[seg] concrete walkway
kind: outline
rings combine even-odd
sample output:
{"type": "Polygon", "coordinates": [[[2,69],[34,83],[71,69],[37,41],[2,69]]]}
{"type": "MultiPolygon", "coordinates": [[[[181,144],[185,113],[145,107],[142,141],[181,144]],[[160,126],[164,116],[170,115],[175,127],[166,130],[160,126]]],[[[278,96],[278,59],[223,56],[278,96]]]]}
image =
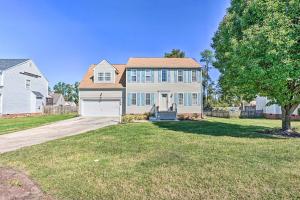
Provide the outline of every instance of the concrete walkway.
{"type": "Polygon", "coordinates": [[[120,118],[113,118],[109,117],[105,118],[98,118],[78,117],[66,120],[57,122],[47,125],[31,129],[16,132],[2,135],[0,135],[0,153],[12,151],[24,147],[42,143],[64,137],[69,136],[75,135],[100,128],[110,125],[117,124],[119,119],[120,118]]]}

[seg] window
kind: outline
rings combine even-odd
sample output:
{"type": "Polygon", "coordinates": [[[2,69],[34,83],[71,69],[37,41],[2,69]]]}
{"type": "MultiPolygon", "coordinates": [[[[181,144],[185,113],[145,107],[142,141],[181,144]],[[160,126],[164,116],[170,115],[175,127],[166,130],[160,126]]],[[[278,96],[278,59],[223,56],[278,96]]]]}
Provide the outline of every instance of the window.
{"type": "Polygon", "coordinates": [[[193,93],[192,96],[192,103],[193,105],[197,105],[198,103],[198,94],[197,93],[193,93]]]}
{"type": "Polygon", "coordinates": [[[178,82],[183,82],[183,70],[178,70],[178,82]]]}
{"type": "Polygon", "coordinates": [[[178,103],[179,105],[183,105],[183,100],[184,98],[183,93],[178,93],[178,103]]]}
{"type": "Polygon", "coordinates": [[[132,105],[136,105],[137,101],[136,100],[136,93],[132,93],[131,103],[132,105]]]}
{"type": "Polygon", "coordinates": [[[132,70],[132,73],[131,78],[132,82],[136,82],[137,78],[137,71],[136,70],[132,70]]]}
{"type": "Polygon", "coordinates": [[[109,72],[105,73],[105,81],[111,81],[111,74],[112,73],[109,72]]]}
{"type": "Polygon", "coordinates": [[[26,89],[30,89],[31,84],[30,80],[26,80],[26,86],[25,84],[26,88],[26,89]]]}
{"type": "Polygon", "coordinates": [[[100,72],[99,74],[98,72],[98,81],[104,81],[104,73],[100,72]]]}
{"type": "Polygon", "coordinates": [[[192,70],[192,82],[196,82],[197,81],[196,70],[192,70]]]}
{"type": "Polygon", "coordinates": [[[161,70],[162,74],[162,80],[161,78],[162,82],[166,82],[167,80],[167,70],[165,69],[163,69],[161,70]]]}
{"type": "Polygon", "coordinates": [[[150,70],[146,70],[145,74],[146,78],[145,77],[146,81],[147,82],[151,82],[151,71],[150,70]]]}
{"type": "Polygon", "coordinates": [[[151,102],[150,97],[150,93],[146,93],[146,100],[145,104],[148,105],[150,105],[151,102]]]}

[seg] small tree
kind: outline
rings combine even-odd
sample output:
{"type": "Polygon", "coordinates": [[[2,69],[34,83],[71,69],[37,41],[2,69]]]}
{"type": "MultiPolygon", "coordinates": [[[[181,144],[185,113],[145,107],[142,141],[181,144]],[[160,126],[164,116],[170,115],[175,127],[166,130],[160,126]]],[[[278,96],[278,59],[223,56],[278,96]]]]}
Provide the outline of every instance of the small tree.
{"type": "Polygon", "coordinates": [[[173,50],[169,53],[165,53],[164,57],[167,58],[184,58],[185,56],[185,52],[184,52],[179,49],[171,49],[173,50]]]}
{"type": "Polygon", "coordinates": [[[205,62],[204,67],[202,71],[203,80],[202,85],[203,83],[203,89],[204,107],[208,106],[207,105],[208,99],[208,89],[210,82],[211,84],[211,79],[209,74],[209,70],[212,68],[211,66],[213,62],[214,56],[212,51],[207,49],[204,50],[204,51],[200,53],[201,57],[200,62],[205,62]]]}
{"type": "Polygon", "coordinates": [[[300,11],[299,0],[252,0],[246,1],[232,0],[231,5],[226,15],[220,25],[214,37],[212,46],[215,50],[216,61],[214,65],[221,72],[223,80],[223,87],[231,87],[235,89],[232,91],[243,95],[243,99],[250,100],[258,95],[267,97],[273,103],[279,104],[282,109],[282,131],[289,131],[291,128],[290,115],[300,103],[300,24],[300,11]]]}

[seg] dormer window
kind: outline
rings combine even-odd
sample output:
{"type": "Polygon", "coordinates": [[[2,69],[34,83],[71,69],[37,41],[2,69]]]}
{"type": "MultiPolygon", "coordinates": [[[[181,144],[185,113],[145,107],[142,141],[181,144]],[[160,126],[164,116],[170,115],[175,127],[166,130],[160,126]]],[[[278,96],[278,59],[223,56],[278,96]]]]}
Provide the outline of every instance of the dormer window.
{"type": "Polygon", "coordinates": [[[98,75],[98,81],[101,82],[111,82],[112,78],[112,76],[110,72],[104,72],[106,73],[102,72],[99,72],[98,75]]]}
{"type": "Polygon", "coordinates": [[[112,73],[108,72],[106,73],[105,74],[105,81],[108,81],[106,82],[111,81],[111,74],[112,73]]]}
{"type": "Polygon", "coordinates": [[[102,72],[98,73],[98,81],[104,81],[104,74],[105,73],[102,72]]]}

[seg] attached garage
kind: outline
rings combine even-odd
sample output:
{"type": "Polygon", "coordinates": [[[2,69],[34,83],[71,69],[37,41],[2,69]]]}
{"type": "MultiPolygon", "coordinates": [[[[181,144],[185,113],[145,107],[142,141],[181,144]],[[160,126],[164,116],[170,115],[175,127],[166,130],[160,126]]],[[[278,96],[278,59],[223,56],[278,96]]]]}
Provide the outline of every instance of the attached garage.
{"type": "Polygon", "coordinates": [[[122,109],[121,105],[120,100],[90,100],[86,99],[81,101],[81,115],[84,116],[97,117],[95,116],[108,117],[113,117],[120,116],[122,113],[122,109]]]}

